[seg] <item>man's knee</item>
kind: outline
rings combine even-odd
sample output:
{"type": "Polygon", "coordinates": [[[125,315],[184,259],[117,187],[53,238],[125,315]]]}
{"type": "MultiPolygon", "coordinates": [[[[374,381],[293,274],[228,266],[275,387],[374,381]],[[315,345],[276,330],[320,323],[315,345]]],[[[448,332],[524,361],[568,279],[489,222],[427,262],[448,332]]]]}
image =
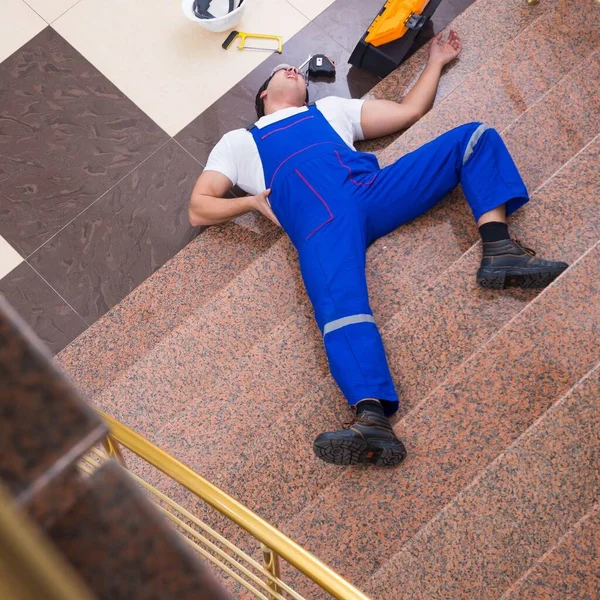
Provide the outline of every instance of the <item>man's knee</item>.
{"type": "Polygon", "coordinates": [[[499,136],[498,132],[492,127],[482,122],[473,122],[468,124],[468,133],[466,137],[466,142],[463,153],[462,161],[463,167],[473,154],[477,145],[486,133],[498,138],[499,136]]]}

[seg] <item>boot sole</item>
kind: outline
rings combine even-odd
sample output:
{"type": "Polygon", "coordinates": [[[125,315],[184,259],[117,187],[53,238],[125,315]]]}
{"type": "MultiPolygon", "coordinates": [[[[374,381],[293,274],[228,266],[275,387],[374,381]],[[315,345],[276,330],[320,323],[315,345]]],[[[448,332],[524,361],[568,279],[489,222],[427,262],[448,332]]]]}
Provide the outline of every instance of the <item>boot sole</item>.
{"type": "Polygon", "coordinates": [[[503,289],[509,287],[517,287],[526,289],[535,288],[542,288],[546,287],[556,279],[568,267],[552,270],[541,270],[536,272],[526,271],[521,272],[515,271],[507,271],[500,269],[497,270],[483,267],[478,270],[477,275],[477,284],[484,289],[503,289]]]}
{"type": "Polygon", "coordinates": [[[327,463],[344,466],[356,465],[363,463],[371,463],[378,467],[395,466],[401,463],[406,456],[406,451],[402,443],[379,442],[369,445],[361,440],[325,440],[314,442],[313,449],[316,456],[327,463]]]}

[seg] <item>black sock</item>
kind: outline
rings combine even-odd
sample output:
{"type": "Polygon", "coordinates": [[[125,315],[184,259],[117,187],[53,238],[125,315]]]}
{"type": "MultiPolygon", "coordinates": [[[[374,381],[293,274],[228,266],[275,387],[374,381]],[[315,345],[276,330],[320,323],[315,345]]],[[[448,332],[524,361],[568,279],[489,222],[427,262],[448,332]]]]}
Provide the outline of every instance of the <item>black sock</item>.
{"type": "Polygon", "coordinates": [[[483,242],[493,242],[510,239],[510,237],[507,224],[500,222],[488,222],[479,227],[479,231],[483,242]]]}
{"type": "Polygon", "coordinates": [[[385,415],[383,407],[379,401],[375,399],[366,399],[361,401],[356,405],[357,411],[357,415],[359,415],[363,412],[367,410],[370,412],[378,413],[377,414],[383,416],[385,415]]]}

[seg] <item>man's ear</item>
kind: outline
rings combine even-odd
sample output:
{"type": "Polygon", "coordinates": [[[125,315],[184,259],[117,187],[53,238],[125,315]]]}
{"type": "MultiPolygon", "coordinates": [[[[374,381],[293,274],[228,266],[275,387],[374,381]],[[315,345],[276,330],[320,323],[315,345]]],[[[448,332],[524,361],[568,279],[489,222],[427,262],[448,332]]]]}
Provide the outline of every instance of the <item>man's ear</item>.
{"type": "Polygon", "coordinates": [[[267,95],[268,94],[267,90],[265,90],[260,94],[260,98],[264,100],[264,99],[267,95]]]}

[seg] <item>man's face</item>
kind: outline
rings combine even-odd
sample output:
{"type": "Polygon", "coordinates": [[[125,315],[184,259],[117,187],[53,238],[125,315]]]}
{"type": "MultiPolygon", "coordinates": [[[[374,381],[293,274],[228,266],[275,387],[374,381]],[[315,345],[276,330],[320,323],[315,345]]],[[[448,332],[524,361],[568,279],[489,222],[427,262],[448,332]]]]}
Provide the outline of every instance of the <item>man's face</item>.
{"type": "Polygon", "coordinates": [[[288,67],[278,70],[272,77],[267,88],[263,94],[263,98],[267,97],[273,102],[286,102],[292,105],[304,106],[306,98],[306,81],[303,75],[299,73],[298,69],[294,67],[288,67]]]}

